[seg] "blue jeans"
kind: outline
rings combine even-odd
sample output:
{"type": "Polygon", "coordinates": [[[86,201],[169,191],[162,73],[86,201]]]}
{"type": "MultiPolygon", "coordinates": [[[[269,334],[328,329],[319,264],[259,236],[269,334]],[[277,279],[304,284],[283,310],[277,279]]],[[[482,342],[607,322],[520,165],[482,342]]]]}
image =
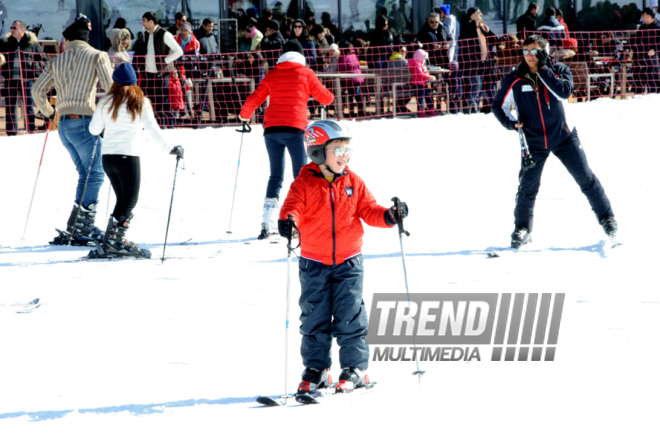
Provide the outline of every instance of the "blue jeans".
{"type": "Polygon", "coordinates": [[[307,157],[304,145],[304,131],[299,133],[278,132],[267,134],[264,136],[270,162],[270,176],[267,188],[266,197],[279,199],[279,194],[283,184],[285,165],[285,158],[284,153],[287,148],[292,162],[294,180],[303,166],[307,164],[307,157]]]}
{"type": "Polygon", "coordinates": [[[434,110],[433,106],[433,102],[429,94],[429,89],[425,86],[427,85],[415,84],[417,89],[417,96],[416,94],[418,108],[418,112],[422,111],[422,107],[424,107],[426,111],[430,111],[434,110]]]}
{"type": "Polygon", "coordinates": [[[59,136],[63,144],[69,153],[79,175],[75,201],[80,202],[82,197],[82,205],[86,207],[93,203],[98,202],[98,194],[104,180],[104,172],[101,155],[102,139],[98,136],[93,136],[89,131],[90,118],[78,119],[60,120],[58,127],[59,136]],[[83,189],[85,181],[95,145],[96,147],[86,189],[83,197],[83,189]]]}
{"type": "Polygon", "coordinates": [[[482,88],[482,83],[483,79],[482,76],[471,76],[467,78],[464,78],[464,82],[467,86],[467,90],[465,92],[465,96],[467,104],[470,109],[477,109],[479,105],[479,101],[480,95],[482,88]]]}

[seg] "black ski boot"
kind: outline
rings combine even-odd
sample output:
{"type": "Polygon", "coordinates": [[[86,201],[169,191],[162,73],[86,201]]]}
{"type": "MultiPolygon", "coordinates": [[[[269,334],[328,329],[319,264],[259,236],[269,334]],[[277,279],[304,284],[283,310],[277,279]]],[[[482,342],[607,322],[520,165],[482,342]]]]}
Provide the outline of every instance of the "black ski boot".
{"type": "Polygon", "coordinates": [[[616,220],[612,217],[605,217],[600,221],[600,225],[602,226],[604,231],[609,238],[615,238],[618,230],[618,226],[616,220]]]}
{"type": "Polygon", "coordinates": [[[97,246],[97,250],[90,252],[89,258],[121,258],[125,257],[134,258],[147,259],[151,258],[151,252],[148,250],[144,250],[134,243],[125,239],[125,234],[129,227],[129,223],[131,218],[127,219],[121,218],[118,222],[111,215],[103,240],[103,244],[97,246]]]}
{"type": "Polygon", "coordinates": [[[514,231],[511,236],[511,247],[515,249],[519,249],[523,245],[528,243],[531,239],[531,232],[527,228],[520,226],[516,226],[514,231]]]}
{"type": "Polygon", "coordinates": [[[343,393],[350,392],[357,388],[364,387],[370,387],[370,382],[369,377],[366,373],[366,370],[363,371],[356,367],[351,367],[349,368],[344,368],[339,376],[339,380],[335,388],[335,393],[343,393]]]}
{"type": "Polygon", "coordinates": [[[56,229],[59,235],[52,240],[49,244],[54,245],[95,246],[95,241],[99,242],[103,240],[104,233],[99,228],[94,225],[96,213],[97,203],[91,203],[88,207],[82,206],[78,215],[78,203],[74,203],[73,209],[67,222],[67,227],[66,231],[56,229]],[[76,214],[78,216],[76,222],[76,214]]]}
{"type": "Polygon", "coordinates": [[[298,385],[297,395],[311,394],[314,395],[318,389],[331,387],[332,383],[332,378],[329,374],[329,369],[320,370],[315,368],[307,368],[303,371],[302,378],[302,382],[298,385]]]}

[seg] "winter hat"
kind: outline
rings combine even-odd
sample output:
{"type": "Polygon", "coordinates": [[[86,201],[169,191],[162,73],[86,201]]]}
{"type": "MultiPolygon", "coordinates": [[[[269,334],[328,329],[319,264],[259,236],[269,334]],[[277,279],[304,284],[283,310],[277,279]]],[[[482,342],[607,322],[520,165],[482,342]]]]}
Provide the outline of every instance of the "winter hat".
{"type": "Polygon", "coordinates": [[[444,4],[440,6],[440,8],[446,15],[450,15],[450,5],[448,4],[444,4]]]}
{"type": "Polygon", "coordinates": [[[266,28],[272,29],[274,31],[279,31],[280,26],[278,21],[274,20],[269,20],[266,25],[266,28]]]}
{"type": "Polygon", "coordinates": [[[470,17],[478,10],[475,8],[469,8],[466,13],[466,15],[468,18],[468,20],[472,20],[471,19],[470,17]]]}
{"type": "Polygon", "coordinates": [[[188,22],[186,22],[181,25],[181,29],[179,30],[183,30],[185,29],[189,31],[190,32],[192,32],[192,25],[188,22]]]}
{"type": "Polygon", "coordinates": [[[417,62],[423,63],[425,59],[426,59],[428,55],[427,52],[422,49],[419,49],[415,51],[414,56],[414,60],[419,61],[417,62]]]}
{"type": "Polygon", "coordinates": [[[338,45],[333,43],[333,44],[330,45],[329,48],[334,51],[338,51],[339,50],[339,46],[338,45]]]}
{"type": "Polygon", "coordinates": [[[283,53],[292,52],[296,52],[302,55],[304,55],[303,49],[301,45],[297,40],[293,39],[291,40],[290,40],[284,45],[283,49],[283,53]]]}
{"type": "Polygon", "coordinates": [[[62,34],[68,41],[73,41],[78,40],[82,41],[87,42],[89,38],[89,28],[87,22],[84,20],[79,19],[69,26],[62,34]]]}
{"type": "Polygon", "coordinates": [[[112,77],[113,81],[119,84],[124,85],[137,85],[137,78],[136,73],[134,69],[130,63],[121,63],[115,70],[112,77]]]}

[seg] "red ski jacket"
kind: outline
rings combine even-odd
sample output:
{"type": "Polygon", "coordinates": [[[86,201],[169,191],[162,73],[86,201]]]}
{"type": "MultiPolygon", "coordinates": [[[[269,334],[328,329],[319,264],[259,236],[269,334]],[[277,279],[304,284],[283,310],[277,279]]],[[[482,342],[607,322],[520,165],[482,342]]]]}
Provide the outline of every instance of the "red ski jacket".
{"type": "Polygon", "coordinates": [[[325,179],[318,165],[311,163],[301,169],[299,176],[295,179],[280,210],[280,219],[287,219],[288,215],[292,215],[300,231],[301,239],[301,256],[328,265],[341,264],[346,260],[361,253],[362,239],[364,231],[361,219],[371,226],[386,228],[392,227],[385,222],[385,215],[388,209],[379,205],[361,178],[346,168],[343,174],[331,183],[325,179]]]}
{"type": "Polygon", "coordinates": [[[270,96],[270,102],[264,118],[264,128],[279,126],[293,127],[302,130],[306,129],[308,122],[308,102],[310,94],[323,105],[328,105],[334,101],[334,95],[324,87],[318,79],[313,71],[304,65],[304,57],[296,52],[287,52],[280,57],[275,68],[268,73],[254,92],[246,100],[239,115],[246,119],[250,118],[258,106],[264,103],[267,97],[270,96]]]}

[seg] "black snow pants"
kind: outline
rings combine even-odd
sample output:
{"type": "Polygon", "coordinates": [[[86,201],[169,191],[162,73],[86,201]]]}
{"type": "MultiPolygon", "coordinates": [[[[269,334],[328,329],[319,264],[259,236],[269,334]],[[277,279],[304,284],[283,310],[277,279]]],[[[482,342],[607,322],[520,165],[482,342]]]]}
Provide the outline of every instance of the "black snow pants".
{"type": "Polygon", "coordinates": [[[300,332],[302,336],[301,353],[305,367],[322,369],[331,367],[331,355],[332,337],[336,337],[339,347],[339,361],[342,368],[357,367],[363,370],[368,368],[369,349],[366,343],[368,324],[366,308],[362,297],[364,268],[362,255],[358,255],[339,265],[333,266],[302,258],[299,263],[299,272],[302,292],[299,303],[301,308],[301,321],[300,332]]]}
{"type": "Polygon", "coordinates": [[[547,149],[532,149],[531,153],[536,162],[536,166],[524,172],[516,197],[516,204],[514,212],[515,225],[527,228],[531,232],[532,228],[533,212],[537,195],[539,191],[542,172],[547,158],[552,153],[561,161],[579,186],[582,192],[587,198],[599,221],[604,218],[614,216],[610,203],[599,180],[592,172],[587,162],[586,155],[582,147],[576,131],[571,134],[565,141],[558,145],[547,149]]]}
{"type": "Polygon", "coordinates": [[[116,196],[116,204],[113,211],[113,217],[118,221],[122,222],[128,220],[132,217],[132,212],[138,201],[141,181],[141,173],[140,158],[136,156],[112,155],[103,155],[102,163],[106,174],[111,184],[116,196]]]}

